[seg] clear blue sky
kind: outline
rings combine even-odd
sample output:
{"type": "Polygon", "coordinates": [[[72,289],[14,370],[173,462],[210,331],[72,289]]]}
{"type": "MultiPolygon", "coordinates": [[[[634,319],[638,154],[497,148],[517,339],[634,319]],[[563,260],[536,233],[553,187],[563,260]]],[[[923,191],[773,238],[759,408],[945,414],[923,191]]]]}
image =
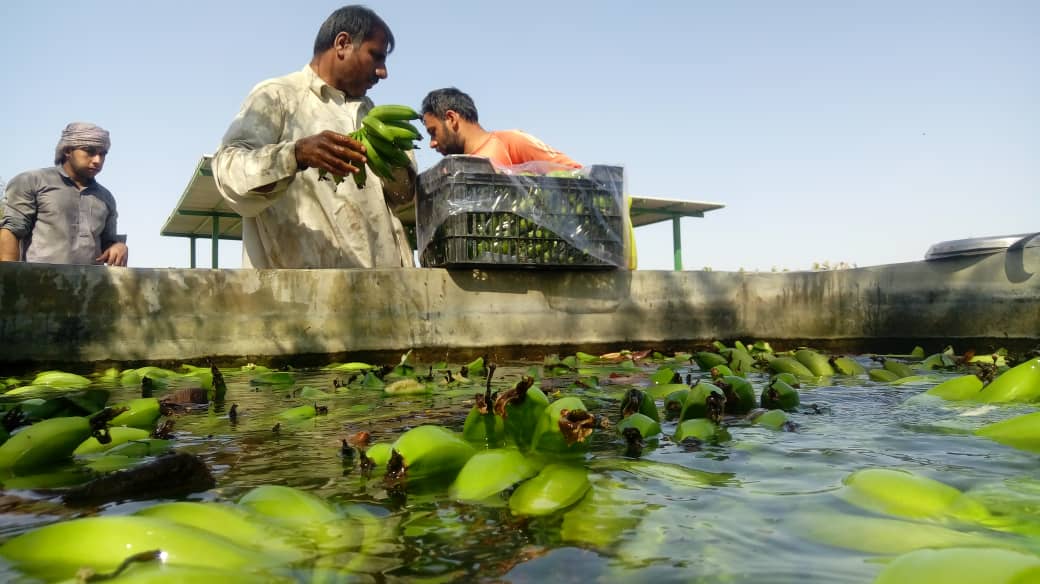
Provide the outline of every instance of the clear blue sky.
{"type": "MultiPolygon", "coordinates": [[[[523,128],[584,163],[623,163],[631,194],[722,202],[727,208],[682,223],[685,269],[807,269],[822,261],[871,265],[920,259],[930,244],[943,240],[1039,230],[1040,222],[1040,3],[1029,0],[733,1],[533,1],[518,3],[446,0],[442,2],[368,2],[392,27],[399,44],[389,60],[389,77],[370,93],[375,102],[417,105],[428,90],[453,84],[473,95],[486,129],[523,128]]],[[[113,191],[119,203],[121,231],[129,234],[131,266],[187,267],[188,240],[161,237],[158,232],[183,191],[200,156],[213,152],[248,91],[261,80],[298,70],[309,60],[316,28],[341,3],[321,1],[64,1],[8,0],[0,4],[0,178],[49,164],[61,128],[71,120],[94,121],[112,131],[113,148],[99,180],[113,191]]],[[[671,227],[668,223],[637,230],[641,268],[671,269],[671,227]]],[[[221,267],[239,267],[240,247],[224,242],[221,267]]],[[[435,163],[439,155],[426,149],[419,156],[421,170],[435,163]]],[[[208,240],[200,244],[200,266],[209,266],[208,240]]]]}

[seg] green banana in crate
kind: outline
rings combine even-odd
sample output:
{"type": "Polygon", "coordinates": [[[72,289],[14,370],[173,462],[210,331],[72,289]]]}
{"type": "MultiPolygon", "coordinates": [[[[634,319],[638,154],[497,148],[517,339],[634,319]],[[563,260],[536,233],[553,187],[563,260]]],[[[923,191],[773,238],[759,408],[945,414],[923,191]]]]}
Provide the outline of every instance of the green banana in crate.
{"type": "Polygon", "coordinates": [[[83,417],[62,417],[46,419],[14,432],[7,441],[0,445],[0,469],[10,469],[21,471],[39,467],[69,459],[77,447],[92,434],[90,419],[83,417]]]}
{"type": "Polygon", "coordinates": [[[363,137],[367,141],[366,148],[372,147],[377,150],[380,158],[392,167],[407,167],[411,165],[411,160],[405,152],[394,143],[385,140],[377,134],[364,132],[363,137]]]}
{"type": "Polygon", "coordinates": [[[473,446],[456,433],[439,426],[423,425],[411,429],[400,436],[393,445],[393,451],[387,465],[387,480],[394,482],[439,478],[447,475],[454,476],[476,452],[473,446]]]}
{"type": "Polygon", "coordinates": [[[794,410],[800,403],[799,391],[780,379],[774,379],[769,386],[764,389],[760,397],[760,406],[768,410],[777,409],[788,411],[794,410]]]}
{"type": "Polygon", "coordinates": [[[698,418],[705,418],[717,422],[721,419],[725,411],[726,401],[725,395],[719,387],[706,381],[701,381],[694,386],[687,395],[680,416],[680,421],[698,418]]]}
{"type": "Polygon", "coordinates": [[[649,394],[633,387],[627,391],[621,402],[621,417],[625,418],[635,413],[641,413],[659,423],[660,417],[654,398],[649,394]]]}
{"type": "Polygon", "coordinates": [[[535,429],[542,414],[549,405],[548,399],[540,389],[534,386],[534,380],[530,375],[526,375],[510,389],[499,393],[494,402],[494,412],[502,418],[506,433],[520,449],[530,448],[535,429]]]}
{"type": "Polygon", "coordinates": [[[539,470],[539,465],[516,450],[508,449],[493,449],[477,453],[468,460],[457,475],[449,491],[454,499],[465,501],[483,501],[510,488],[514,485],[537,474],[539,470]]]}
{"type": "Polygon", "coordinates": [[[854,376],[862,375],[866,373],[866,369],[855,360],[844,356],[837,357],[831,357],[830,362],[831,366],[839,373],[843,375],[854,376]]]}
{"type": "Polygon", "coordinates": [[[800,349],[795,352],[795,359],[804,365],[814,376],[823,377],[833,376],[835,372],[827,357],[811,349],[800,349]]]}
{"type": "Polygon", "coordinates": [[[389,164],[383,160],[383,158],[378,149],[374,146],[369,138],[367,132],[358,132],[358,138],[366,150],[367,164],[378,177],[389,180],[393,179],[392,170],[389,164]]]}
{"type": "Polygon", "coordinates": [[[568,396],[555,401],[545,408],[539,418],[532,437],[531,446],[533,451],[562,454],[579,454],[586,451],[596,420],[578,397],[568,396]]]}
{"type": "Polygon", "coordinates": [[[555,462],[543,468],[536,476],[521,483],[509,498],[509,509],[516,515],[542,516],[569,507],[582,499],[591,486],[588,476],[588,471],[582,466],[574,466],[555,462]]]}

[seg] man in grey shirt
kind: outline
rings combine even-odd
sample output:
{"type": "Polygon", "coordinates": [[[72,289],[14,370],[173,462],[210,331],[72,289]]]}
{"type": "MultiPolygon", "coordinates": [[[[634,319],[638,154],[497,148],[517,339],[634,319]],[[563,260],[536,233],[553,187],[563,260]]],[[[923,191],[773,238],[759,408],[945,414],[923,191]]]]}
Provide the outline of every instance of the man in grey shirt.
{"type": "Polygon", "coordinates": [[[6,203],[0,223],[0,261],[20,261],[61,264],[106,264],[112,266],[126,266],[128,254],[124,236],[117,234],[117,211],[114,196],[94,179],[102,169],[110,146],[109,132],[95,125],[87,123],[72,123],[66,127],[55,150],[55,166],[21,173],[10,180],[6,188],[6,203]]]}

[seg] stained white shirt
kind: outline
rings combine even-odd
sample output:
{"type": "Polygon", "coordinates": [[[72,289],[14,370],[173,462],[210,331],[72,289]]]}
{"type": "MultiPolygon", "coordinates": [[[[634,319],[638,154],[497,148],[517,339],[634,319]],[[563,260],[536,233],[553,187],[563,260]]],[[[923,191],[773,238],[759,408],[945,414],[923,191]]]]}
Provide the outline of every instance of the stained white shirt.
{"type": "Polygon", "coordinates": [[[217,187],[230,206],[243,217],[243,268],[376,268],[414,266],[413,255],[401,222],[392,213],[384,197],[382,182],[369,168],[364,188],[359,189],[349,176],[337,186],[330,180],[319,181],[318,169],[297,170],[295,141],[329,129],[345,135],[357,129],[363,116],[374,106],[369,98],[348,98],[343,92],[326,84],[308,64],[299,72],[261,82],[251,92],[222,140],[222,145],[211,162],[217,187]],[[271,190],[259,193],[256,189],[274,184],[271,190]]]}

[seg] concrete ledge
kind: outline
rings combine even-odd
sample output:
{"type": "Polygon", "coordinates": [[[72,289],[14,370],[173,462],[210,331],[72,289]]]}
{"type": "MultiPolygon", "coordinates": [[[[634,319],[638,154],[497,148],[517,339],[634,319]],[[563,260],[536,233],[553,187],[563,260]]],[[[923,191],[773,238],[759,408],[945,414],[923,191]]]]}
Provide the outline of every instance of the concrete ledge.
{"type": "Polygon", "coordinates": [[[762,273],[633,271],[629,272],[450,271],[437,269],[377,270],[265,270],[119,269],[102,267],[0,264],[0,365],[93,362],[156,362],[244,356],[268,360],[298,355],[337,356],[416,349],[437,353],[479,353],[490,347],[689,347],[716,339],[764,339],[780,345],[812,340],[816,346],[870,351],[883,342],[891,351],[918,343],[991,343],[997,346],[1033,347],[1040,337],[1040,248],[1030,248],[1006,253],[825,272],[762,273]]]}

